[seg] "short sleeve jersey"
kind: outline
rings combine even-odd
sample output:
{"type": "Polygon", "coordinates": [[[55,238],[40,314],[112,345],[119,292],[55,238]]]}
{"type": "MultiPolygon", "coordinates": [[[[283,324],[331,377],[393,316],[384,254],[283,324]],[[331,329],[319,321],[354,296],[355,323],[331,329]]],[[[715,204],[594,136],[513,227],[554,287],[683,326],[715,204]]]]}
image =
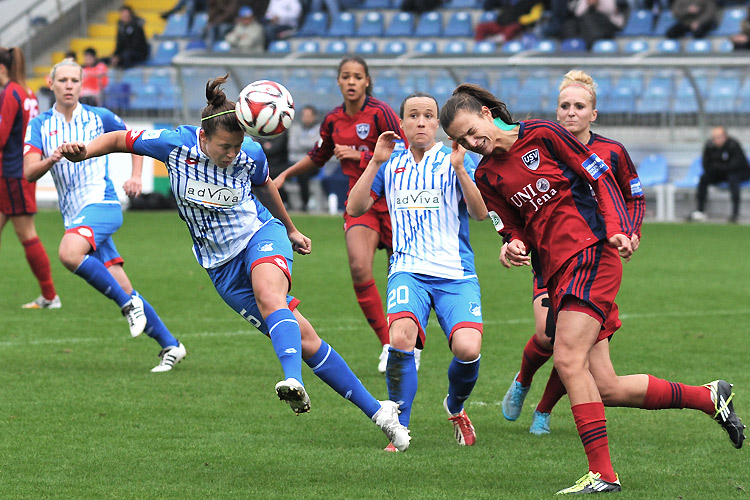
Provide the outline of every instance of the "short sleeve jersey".
{"type": "Polygon", "coordinates": [[[205,268],[215,268],[225,263],[239,254],[258,230],[273,218],[269,211],[256,199],[251,190],[252,185],[263,185],[269,181],[268,165],[261,146],[246,136],[240,152],[234,162],[226,168],[219,167],[201,150],[198,138],[199,128],[192,126],[181,126],[174,130],[130,130],[126,137],[127,148],[133,153],[151,157],[161,161],[167,166],[171,189],[176,199],[180,215],[187,225],[193,242],[193,252],[199,264],[205,268]]]}
{"type": "Polygon", "coordinates": [[[560,125],[546,120],[529,120],[520,122],[517,139],[507,152],[484,156],[476,172],[477,185],[485,200],[496,228],[506,241],[521,239],[528,249],[535,249],[538,253],[541,267],[540,271],[545,280],[554,275],[564,262],[585,248],[618,233],[631,235],[631,225],[626,205],[610,169],[605,162],[560,125]]]}
{"type": "MultiPolygon", "coordinates": [[[[359,160],[341,160],[342,172],[349,177],[349,189],[351,189],[364,170],[374,149],[379,135],[386,131],[395,131],[400,137],[404,137],[397,114],[391,109],[389,105],[373,97],[368,96],[359,112],[352,116],[348,115],[343,104],[335,108],[326,115],[320,127],[320,139],[307,154],[317,166],[322,166],[332,157],[335,145],[346,145],[361,152],[359,160]]],[[[377,202],[373,208],[379,211],[387,211],[384,202],[377,202]]],[[[397,145],[398,150],[404,150],[403,142],[397,145]]]]}
{"type": "Polygon", "coordinates": [[[31,90],[27,91],[16,82],[10,81],[0,92],[0,163],[2,167],[2,178],[23,178],[23,153],[25,132],[30,119],[36,117],[39,113],[37,98],[31,90]]]}
{"type": "MultiPolygon", "coordinates": [[[[66,121],[64,115],[56,110],[55,106],[32,120],[26,132],[26,136],[24,153],[35,152],[41,154],[42,158],[48,158],[63,143],[73,141],[89,142],[100,135],[110,131],[125,130],[126,126],[120,118],[108,109],[81,104],[74,109],[70,123],[66,121]]],[[[53,165],[50,171],[57,189],[59,204],[65,225],[69,226],[83,208],[88,205],[96,203],[120,204],[114,188],[108,174],[108,160],[106,155],[76,163],[63,158],[53,165]]]]}
{"type": "MultiPolygon", "coordinates": [[[[393,253],[388,273],[407,272],[451,279],[475,277],[474,254],[469,241],[469,216],[459,181],[450,163],[451,148],[438,141],[417,164],[410,150],[395,153],[379,169],[374,179],[370,194],[374,198],[385,197],[390,214],[393,238],[393,253]]],[[[466,154],[464,165],[472,180],[476,166],[473,160],[466,154]]]]}
{"type": "Polygon", "coordinates": [[[641,236],[641,228],[645,213],[645,196],[635,167],[624,146],[620,143],[591,132],[591,137],[587,144],[589,148],[599,156],[610,167],[626,203],[634,234],[641,236]]]}

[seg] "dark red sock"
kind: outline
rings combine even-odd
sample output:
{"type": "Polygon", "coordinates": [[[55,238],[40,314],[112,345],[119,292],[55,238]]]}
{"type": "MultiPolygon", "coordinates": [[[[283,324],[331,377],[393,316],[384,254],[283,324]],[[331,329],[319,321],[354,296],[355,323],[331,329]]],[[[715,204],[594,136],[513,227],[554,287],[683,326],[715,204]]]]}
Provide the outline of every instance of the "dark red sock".
{"type": "Polygon", "coordinates": [[[553,368],[544,391],[542,398],[536,408],[536,411],[543,413],[550,413],[559,400],[566,394],[566,390],[555,368],[553,368]]]}
{"type": "Polygon", "coordinates": [[[589,470],[595,473],[600,473],[603,480],[613,482],[617,479],[612,467],[608,445],[605,414],[603,403],[599,402],[592,402],[572,406],[572,410],[576,424],[589,464],[589,470]]]}
{"type": "Polygon", "coordinates": [[[56,292],[52,278],[49,258],[39,238],[37,237],[22,242],[25,251],[25,255],[33,273],[37,279],[40,285],[43,297],[48,300],[52,299],[56,296],[56,292]]]}
{"type": "Polygon", "coordinates": [[[534,334],[529,340],[526,345],[523,352],[522,362],[519,374],[516,379],[523,387],[530,387],[534,374],[552,355],[554,351],[543,348],[536,339],[534,334]]]}
{"type": "Polygon", "coordinates": [[[354,284],[354,288],[358,303],[364,314],[368,322],[375,332],[382,345],[389,343],[389,336],[387,323],[381,298],[374,279],[364,283],[354,284]]]}
{"type": "Polygon", "coordinates": [[[714,403],[711,399],[710,390],[702,386],[692,386],[660,379],[648,374],[649,379],[647,391],[644,399],[642,408],[651,410],[673,408],[681,408],[698,409],[712,416],[715,412],[715,407],[714,403]]]}

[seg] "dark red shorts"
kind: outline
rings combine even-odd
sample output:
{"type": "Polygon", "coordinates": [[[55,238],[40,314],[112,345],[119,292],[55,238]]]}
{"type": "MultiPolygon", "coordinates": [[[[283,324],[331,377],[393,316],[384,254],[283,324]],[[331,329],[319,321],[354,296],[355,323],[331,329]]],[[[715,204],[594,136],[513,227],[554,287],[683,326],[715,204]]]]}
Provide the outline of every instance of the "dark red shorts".
{"type": "Polygon", "coordinates": [[[363,225],[370,228],[380,234],[380,240],[378,248],[392,248],[392,236],[390,214],[387,212],[376,211],[371,208],[368,212],[358,217],[353,217],[344,212],[344,230],[346,232],[350,228],[357,225],[363,225]]]}
{"type": "Polygon", "coordinates": [[[537,300],[535,299],[542,295],[548,294],[548,290],[544,285],[543,281],[539,275],[532,269],[533,279],[533,300],[537,300]]]}
{"type": "Polygon", "coordinates": [[[602,323],[603,327],[597,340],[602,340],[610,336],[620,325],[615,299],[622,279],[622,265],[616,249],[603,242],[600,242],[583,250],[569,259],[548,282],[548,287],[551,305],[556,317],[564,298],[570,296],[575,297],[584,303],[581,308],[573,308],[590,315],[602,323]]]}
{"type": "Polygon", "coordinates": [[[30,183],[24,178],[10,178],[0,177],[0,213],[11,216],[16,215],[30,215],[37,213],[36,194],[36,182],[30,183]]]}

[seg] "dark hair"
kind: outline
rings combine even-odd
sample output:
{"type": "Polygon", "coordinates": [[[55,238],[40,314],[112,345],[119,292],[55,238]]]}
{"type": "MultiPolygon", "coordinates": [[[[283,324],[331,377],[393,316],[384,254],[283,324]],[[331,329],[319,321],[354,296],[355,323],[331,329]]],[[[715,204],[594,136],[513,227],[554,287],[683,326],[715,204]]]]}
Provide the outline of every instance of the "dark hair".
{"type": "Polygon", "coordinates": [[[313,105],[311,104],[305,104],[301,109],[301,111],[307,110],[306,109],[311,111],[317,116],[319,113],[318,109],[313,105]]]}
{"type": "Polygon", "coordinates": [[[369,68],[365,60],[361,56],[355,55],[348,55],[343,57],[338,66],[337,75],[340,75],[343,65],[349,62],[355,62],[363,66],[365,73],[366,77],[370,78],[370,84],[366,88],[366,95],[370,96],[374,95],[372,89],[374,85],[374,81],[371,75],[370,76],[369,68]]]}
{"type": "Polygon", "coordinates": [[[97,57],[97,53],[96,51],[93,47],[89,47],[85,49],[83,53],[85,55],[90,55],[95,58],[97,57]]]}
{"type": "Polygon", "coordinates": [[[440,121],[441,125],[444,130],[448,128],[455,118],[456,112],[463,109],[480,115],[483,106],[487,107],[490,111],[493,118],[501,118],[505,123],[510,124],[514,123],[512,117],[505,104],[497,99],[493,94],[477,85],[468,83],[465,83],[458,86],[454,91],[451,97],[446,101],[440,114],[440,121]]]}
{"type": "Polygon", "coordinates": [[[25,88],[27,88],[25,80],[25,60],[23,52],[19,47],[13,47],[8,49],[0,48],[0,64],[5,66],[7,68],[9,79],[25,88]]]}
{"type": "Polygon", "coordinates": [[[201,125],[207,137],[213,136],[217,131],[219,127],[229,132],[243,132],[234,112],[212,116],[227,111],[233,111],[235,108],[235,102],[228,100],[223,90],[219,86],[227,82],[229,75],[227,74],[206,83],[206,96],[208,105],[204,108],[201,114],[201,125]]]}
{"type": "Polygon", "coordinates": [[[440,107],[435,97],[428,93],[419,91],[417,91],[412,93],[405,97],[400,106],[399,112],[399,116],[402,120],[404,117],[405,105],[408,100],[412,98],[417,98],[422,97],[431,99],[435,102],[438,113],[439,114],[440,107]]]}

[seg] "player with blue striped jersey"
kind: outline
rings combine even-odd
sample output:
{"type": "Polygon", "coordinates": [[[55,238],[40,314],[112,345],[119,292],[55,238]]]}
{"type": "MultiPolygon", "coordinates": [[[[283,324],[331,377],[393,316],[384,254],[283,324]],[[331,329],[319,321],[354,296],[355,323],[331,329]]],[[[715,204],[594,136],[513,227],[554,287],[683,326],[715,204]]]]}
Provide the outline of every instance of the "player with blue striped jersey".
{"type": "Polygon", "coordinates": [[[399,449],[407,449],[410,438],[408,430],[398,422],[398,406],[391,401],[378,402],[366,389],[339,354],[316,334],[314,329],[297,308],[299,300],[289,295],[294,251],[304,255],[311,252],[311,240],[298,231],[285,209],[277,188],[270,180],[266,157],[260,145],[245,137],[234,112],[235,103],[228,100],[219,86],[228,80],[226,75],[209,82],[206,87],[207,105],[202,112],[201,127],[181,126],[175,130],[117,131],[102,135],[90,143],[72,142],[61,146],[61,152],[72,161],[82,161],[114,152],[128,152],[150,156],[163,161],[168,168],[171,187],[177,201],[181,217],[185,221],[192,238],[195,257],[206,270],[223,300],[233,309],[270,338],[285,378],[276,384],[276,394],[298,414],[310,411],[310,399],[302,382],[301,363],[303,359],[315,374],[342,396],[350,400],[378,425],[399,449]]]}
{"type": "MultiPolygon", "coordinates": [[[[59,256],[64,266],[118,305],[128,320],[131,336],[136,337],[144,331],[161,345],[160,362],[152,371],[165,372],[170,370],[186,356],[186,349],[169,331],[151,305],[135,291],[123,268],[123,260],[116,248],[112,237],[122,224],[123,219],[121,207],[108,173],[107,157],[89,159],[81,164],[75,164],[62,157],[60,147],[64,142],[75,141],[88,142],[110,131],[127,129],[121,119],[109,110],[80,103],[82,68],[76,63],[68,58],[54,66],[50,74],[51,84],[56,100],[51,109],[33,119],[27,128],[24,151],[24,175],[29,182],[33,182],[49,171],[54,179],[66,231],[60,243],[59,256]]],[[[123,186],[128,196],[138,196],[141,190],[142,157],[134,156],[132,176],[123,186]]]]}
{"type": "MultiPolygon", "coordinates": [[[[349,195],[347,211],[353,218],[365,212],[381,197],[385,198],[390,214],[393,238],[393,254],[389,268],[387,313],[389,325],[390,344],[386,376],[390,399],[400,404],[400,422],[408,427],[417,387],[417,373],[414,357],[414,348],[423,346],[429,313],[434,308],[439,322],[447,337],[454,356],[448,370],[448,394],[444,401],[458,445],[473,445],[476,438],[475,430],[463,407],[478,378],[482,331],[481,298],[469,238],[468,217],[481,220],[487,216],[487,209],[473,180],[475,165],[469,156],[464,156],[457,144],[450,148],[436,141],[438,122],[438,103],[430,94],[416,92],[406,97],[400,108],[401,125],[409,146],[408,151],[394,152],[395,141],[401,138],[389,130],[380,135],[371,160],[349,195]]],[[[390,444],[385,450],[394,451],[390,444]]]]}

